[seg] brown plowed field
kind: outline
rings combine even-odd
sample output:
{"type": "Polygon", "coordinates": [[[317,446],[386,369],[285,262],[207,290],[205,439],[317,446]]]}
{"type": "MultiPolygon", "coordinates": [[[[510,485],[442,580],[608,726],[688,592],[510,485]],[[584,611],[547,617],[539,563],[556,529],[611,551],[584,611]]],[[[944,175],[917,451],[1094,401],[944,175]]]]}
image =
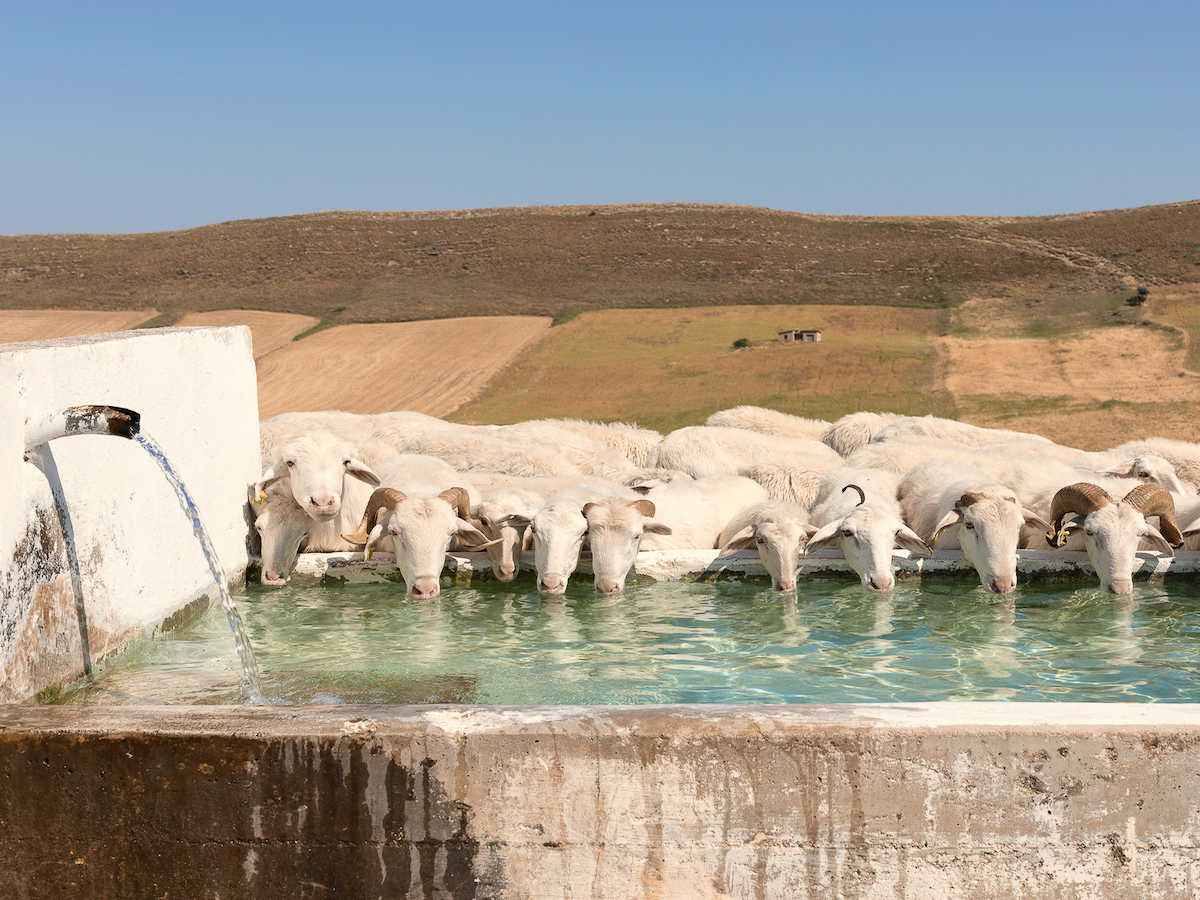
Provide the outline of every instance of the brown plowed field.
{"type": "Polygon", "coordinates": [[[157,310],[134,310],[111,312],[79,310],[44,310],[0,310],[0,343],[46,340],[95,333],[104,333],[130,329],[158,315],[157,310]]]}
{"type": "Polygon", "coordinates": [[[190,313],[181,318],[176,324],[180,326],[220,326],[245,325],[249,327],[252,334],[254,359],[258,360],[292,342],[294,337],[318,324],[318,320],[314,317],[292,314],[267,312],[259,310],[221,310],[219,311],[190,313]]]}
{"type": "Polygon", "coordinates": [[[485,317],[371,325],[350,325],[327,329],[277,350],[258,361],[260,417],[264,419],[285,411],[334,408],[357,413],[373,413],[405,409],[446,416],[481,391],[494,375],[547,333],[552,320],[546,317],[514,316],[510,317],[485,317]]]}

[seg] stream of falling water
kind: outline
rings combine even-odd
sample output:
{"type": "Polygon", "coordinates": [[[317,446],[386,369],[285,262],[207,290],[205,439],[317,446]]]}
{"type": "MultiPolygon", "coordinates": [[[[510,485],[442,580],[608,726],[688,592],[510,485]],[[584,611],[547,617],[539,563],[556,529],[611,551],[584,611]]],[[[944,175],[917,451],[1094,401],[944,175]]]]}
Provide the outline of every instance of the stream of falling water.
{"type": "Polygon", "coordinates": [[[222,598],[222,603],[235,639],[236,649],[249,685],[249,692],[252,700],[262,700],[262,691],[257,663],[243,621],[229,590],[224,570],[219,561],[214,547],[196,508],[181,479],[170,464],[162,450],[153,440],[143,433],[138,433],[131,438],[142,445],[157,463],[174,490],[184,512],[190,520],[195,534],[201,546],[222,598]]]}

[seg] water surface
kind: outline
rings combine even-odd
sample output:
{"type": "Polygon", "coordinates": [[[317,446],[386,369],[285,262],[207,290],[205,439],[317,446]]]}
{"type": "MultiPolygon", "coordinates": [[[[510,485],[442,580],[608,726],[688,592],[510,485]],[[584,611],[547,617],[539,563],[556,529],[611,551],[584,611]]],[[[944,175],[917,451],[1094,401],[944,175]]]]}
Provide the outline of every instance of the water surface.
{"type": "MultiPolygon", "coordinates": [[[[1129,597],[1102,593],[1092,584],[1034,584],[1001,598],[964,579],[902,583],[889,595],[868,594],[857,582],[814,580],[801,583],[798,595],[779,595],[764,584],[731,582],[630,585],[616,597],[597,596],[588,578],[557,599],[535,594],[531,581],[444,587],[442,597],[427,601],[407,599],[400,585],[244,587],[237,597],[261,671],[262,695],[266,703],[458,703],[515,705],[702,703],[807,703],[954,700],[1200,702],[1200,586],[1139,582],[1129,597]]],[[[121,661],[64,696],[69,703],[242,703],[249,697],[222,607],[215,606],[185,627],[138,646],[121,661]]]]}

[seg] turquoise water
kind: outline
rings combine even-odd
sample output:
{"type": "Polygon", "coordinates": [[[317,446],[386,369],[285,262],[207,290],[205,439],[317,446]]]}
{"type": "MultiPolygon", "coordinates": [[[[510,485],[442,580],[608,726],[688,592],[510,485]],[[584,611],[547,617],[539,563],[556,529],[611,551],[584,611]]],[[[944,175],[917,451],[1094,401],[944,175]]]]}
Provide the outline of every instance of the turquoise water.
{"type": "MultiPolygon", "coordinates": [[[[798,595],[780,595],[764,585],[733,582],[630,585],[617,597],[598,596],[587,578],[558,599],[540,596],[525,582],[449,586],[433,601],[410,600],[393,584],[242,589],[237,597],[261,672],[263,698],[268,703],[447,703],[514,705],[702,703],[808,703],[952,700],[1200,702],[1200,586],[1138,582],[1131,596],[1106,595],[1090,584],[1034,584],[1002,599],[966,579],[900,583],[891,595],[870,595],[856,582],[802,581],[798,595]]],[[[216,604],[194,622],[142,645],[62,698],[66,702],[107,704],[248,703],[245,680],[222,608],[216,604]]]]}

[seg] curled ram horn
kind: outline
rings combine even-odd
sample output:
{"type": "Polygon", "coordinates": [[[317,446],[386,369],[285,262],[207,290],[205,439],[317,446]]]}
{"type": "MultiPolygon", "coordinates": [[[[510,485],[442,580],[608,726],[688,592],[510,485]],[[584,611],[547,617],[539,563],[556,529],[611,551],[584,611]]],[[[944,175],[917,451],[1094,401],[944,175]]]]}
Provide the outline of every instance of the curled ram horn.
{"type": "Polygon", "coordinates": [[[1052,527],[1046,536],[1048,542],[1054,547],[1062,547],[1067,537],[1066,529],[1063,528],[1063,521],[1069,513],[1073,513],[1084,516],[1095,510],[1114,502],[1110,494],[1103,488],[1096,484],[1081,482],[1061,488],[1054,496],[1051,506],[1051,517],[1052,527]]]}
{"type": "Polygon", "coordinates": [[[374,491],[369,499],[358,529],[353,534],[342,534],[343,539],[352,544],[363,545],[368,544],[369,534],[374,528],[382,511],[394,509],[397,504],[407,499],[406,495],[394,488],[379,488],[374,491]]]}
{"type": "Polygon", "coordinates": [[[842,494],[848,490],[855,490],[859,495],[860,499],[857,505],[858,506],[864,505],[866,498],[865,493],[861,487],[855,484],[851,483],[842,488],[842,494]]]}
{"type": "Polygon", "coordinates": [[[1146,517],[1157,516],[1159,520],[1159,531],[1174,550],[1180,548],[1184,540],[1177,523],[1174,502],[1170,493],[1160,486],[1151,484],[1143,484],[1133,489],[1123,498],[1123,502],[1130,504],[1140,511],[1146,517]]]}
{"type": "Polygon", "coordinates": [[[450,504],[456,511],[458,517],[466,521],[471,521],[469,496],[467,490],[461,487],[452,487],[439,493],[439,498],[450,504]]]}

